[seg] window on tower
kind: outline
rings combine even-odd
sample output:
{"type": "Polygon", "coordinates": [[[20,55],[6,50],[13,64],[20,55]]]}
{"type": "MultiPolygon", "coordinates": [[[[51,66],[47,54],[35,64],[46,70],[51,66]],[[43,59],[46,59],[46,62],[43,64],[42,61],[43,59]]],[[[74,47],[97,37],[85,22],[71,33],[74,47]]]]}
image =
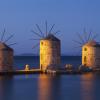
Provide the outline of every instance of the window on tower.
{"type": "Polygon", "coordinates": [[[41,45],[43,45],[43,42],[41,42],[41,45]]]}
{"type": "Polygon", "coordinates": [[[84,51],[87,51],[87,48],[84,48],[84,51]]]}

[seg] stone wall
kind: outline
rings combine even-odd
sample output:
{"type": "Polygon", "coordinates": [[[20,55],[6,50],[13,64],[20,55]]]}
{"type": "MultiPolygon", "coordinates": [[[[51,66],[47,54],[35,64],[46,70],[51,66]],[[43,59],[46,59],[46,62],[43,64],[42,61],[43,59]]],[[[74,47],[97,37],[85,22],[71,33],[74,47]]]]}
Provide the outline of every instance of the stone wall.
{"type": "Polygon", "coordinates": [[[41,40],[40,43],[40,66],[41,70],[46,70],[48,68],[53,67],[54,68],[60,66],[60,55],[61,57],[60,52],[60,41],[45,40],[41,40]]]}
{"type": "Polygon", "coordinates": [[[0,50],[0,71],[11,71],[13,68],[13,51],[4,50],[0,50]]]}
{"type": "Polygon", "coordinates": [[[86,65],[88,67],[98,67],[99,66],[100,68],[100,47],[88,46],[83,46],[82,49],[82,65],[86,65]]]}

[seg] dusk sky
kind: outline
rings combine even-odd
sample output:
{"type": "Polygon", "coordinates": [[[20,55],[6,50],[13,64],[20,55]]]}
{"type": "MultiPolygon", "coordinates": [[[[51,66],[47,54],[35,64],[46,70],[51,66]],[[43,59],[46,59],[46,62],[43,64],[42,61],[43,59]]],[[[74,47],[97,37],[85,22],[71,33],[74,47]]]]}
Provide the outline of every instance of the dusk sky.
{"type": "MultiPolygon", "coordinates": [[[[81,34],[83,33],[83,29],[86,28],[87,32],[90,32],[91,29],[94,34],[100,34],[100,0],[0,0],[0,32],[2,32],[5,27],[6,29],[6,36],[3,38],[9,37],[9,35],[14,34],[15,34],[13,39],[8,42],[8,44],[12,43],[17,42],[17,44],[13,46],[10,46],[15,49],[15,54],[30,53],[36,53],[38,52],[37,49],[32,49],[32,46],[36,45],[37,42],[35,41],[29,40],[33,37],[34,38],[38,38],[35,34],[31,32],[32,29],[36,31],[38,31],[35,24],[39,24],[43,32],[45,32],[45,20],[49,21],[48,22],[48,29],[53,25],[51,24],[55,24],[55,28],[54,28],[53,32],[60,30],[61,31],[60,34],[56,35],[61,39],[61,52],[64,54],[76,54],[79,49],[73,48],[77,46],[77,44],[72,41],[75,40],[79,40],[76,35],[77,32],[81,34]]],[[[99,35],[97,40],[100,42],[100,37],[99,35]]]]}

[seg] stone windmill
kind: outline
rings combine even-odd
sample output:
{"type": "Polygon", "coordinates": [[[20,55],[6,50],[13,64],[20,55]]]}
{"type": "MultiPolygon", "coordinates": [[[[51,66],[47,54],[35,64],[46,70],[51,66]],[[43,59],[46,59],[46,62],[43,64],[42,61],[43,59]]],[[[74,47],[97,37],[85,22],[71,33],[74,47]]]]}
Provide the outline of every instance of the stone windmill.
{"type": "Polygon", "coordinates": [[[86,67],[94,69],[92,68],[95,68],[100,67],[100,44],[98,42],[97,43],[95,39],[97,36],[97,34],[93,36],[93,35],[90,31],[89,35],[86,31],[84,31],[84,35],[82,37],[79,33],[78,36],[80,39],[80,41],[74,41],[76,42],[81,45],[79,46],[82,47],[82,65],[86,67]]]}
{"type": "Polygon", "coordinates": [[[9,44],[7,46],[7,43],[14,35],[9,36],[8,38],[4,40],[5,34],[6,33],[4,28],[4,31],[2,33],[0,43],[0,72],[11,71],[13,70],[13,49],[8,46],[10,46],[15,44],[17,43],[9,44]]]}
{"type": "Polygon", "coordinates": [[[39,42],[40,46],[40,67],[41,71],[45,72],[46,70],[50,69],[51,70],[55,70],[59,68],[60,66],[60,64],[61,60],[60,62],[61,58],[60,60],[61,54],[61,48],[60,50],[61,46],[60,40],[56,37],[56,35],[59,31],[53,33],[52,31],[55,25],[54,23],[49,31],[48,32],[47,23],[46,21],[45,23],[46,27],[46,31],[43,33],[40,28],[39,25],[36,24],[37,27],[40,33],[38,33],[34,31],[31,32],[35,33],[40,39],[39,40],[40,44],[39,42]]]}

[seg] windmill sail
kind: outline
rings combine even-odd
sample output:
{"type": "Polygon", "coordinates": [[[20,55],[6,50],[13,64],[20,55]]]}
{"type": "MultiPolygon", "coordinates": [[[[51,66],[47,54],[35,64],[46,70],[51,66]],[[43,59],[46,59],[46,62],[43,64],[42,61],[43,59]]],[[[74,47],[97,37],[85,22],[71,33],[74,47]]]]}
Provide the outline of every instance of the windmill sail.
{"type": "Polygon", "coordinates": [[[2,33],[1,40],[2,42],[5,34],[5,28],[3,32],[2,33]]]}
{"type": "MultiPolygon", "coordinates": [[[[36,38],[32,38],[29,40],[37,41],[41,41],[39,40],[47,38],[51,33],[51,35],[55,35],[59,33],[61,31],[52,32],[52,31],[54,28],[55,24],[52,25],[50,29],[48,29],[48,24],[46,20],[45,23],[45,28],[44,32],[42,32],[40,27],[39,26],[41,25],[36,24],[36,26],[39,32],[37,32],[32,29],[31,33],[32,32],[38,37],[36,38]]],[[[33,49],[37,48],[39,45],[39,43],[35,44],[32,48],[33,49]]]]}
{"type": "Polygon", "coordinates": [[[53,29],[55,25],[56,24],[53,24],[49,32],[49,35],[53,29]]]}
{"type": "Polygon", "coordinates": [[[32,32],[37,36],[41,38],[43,37],[38,33],[33,30],[30,31],[32,32]]]}
{"type": "Polygon", "coordinates": [[[5,43],[11,39],[14,35],[14,34],[9,37],[4,41],[5,43]]]}
{"type": "Polygon", "coordinates": [[[88,32],[86,32],[85,28],[82,35],[81,36],[78,32],[77,35],[79,39],[80,40],[73,40],[73,41],[82,47],[83,45],[91,40],[93,40],[98,37],[98,34],[96,34],[94,35],[90,30],[89,34],[88,32]]]}

